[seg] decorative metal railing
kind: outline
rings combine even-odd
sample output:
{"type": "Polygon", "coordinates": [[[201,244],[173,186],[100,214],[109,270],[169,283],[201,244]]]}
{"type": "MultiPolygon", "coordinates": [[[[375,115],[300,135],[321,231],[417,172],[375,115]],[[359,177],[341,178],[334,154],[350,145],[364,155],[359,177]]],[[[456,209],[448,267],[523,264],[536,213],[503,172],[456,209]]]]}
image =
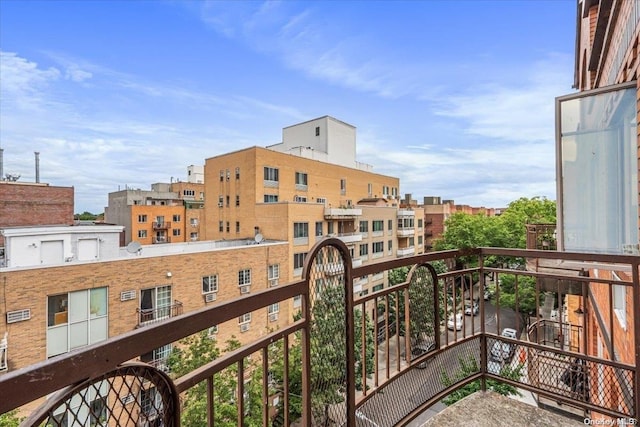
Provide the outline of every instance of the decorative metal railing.
{"type": "Polygon", "coordinates": [[[24,425],[179,425],[234,425],[377,426],[404,425],[438,401],[475,381],[484,390],[495,380],[533,393],[540,399],[550,399],[592,418],[637,418],[640,405],[638,369],[640,318],[633,315],[639,306],[639,257],[486,248],[423,254],[354,268],[346,245],[337,238],[320,240],[307,256],[301,281],[268,289],[168,319],[88,347],[0,376],[0,414],[15,409],[31,415],[24,425]],[[164,373],[147,364],[128,362],[159,347],[206,334],[210,328],[276,303],[296,306],[293,301],[301,301],[298,313],[285,328],[254,335],[254,340],[190,367],[187,371],[164,373]],[[376,292],[353,292],[353,281],[371,274],[383,275],[386,287],[376,292]],[[544,329],[549,325],[581,335],[568,346],[549,340],[544,329]],[[551,307],[559,314],[553,321],[545,317],[551,307]],[[316,260],[335,260],[316,269],[316,260]],[[480,309],[463,313],[476,302],[480,309]]]}

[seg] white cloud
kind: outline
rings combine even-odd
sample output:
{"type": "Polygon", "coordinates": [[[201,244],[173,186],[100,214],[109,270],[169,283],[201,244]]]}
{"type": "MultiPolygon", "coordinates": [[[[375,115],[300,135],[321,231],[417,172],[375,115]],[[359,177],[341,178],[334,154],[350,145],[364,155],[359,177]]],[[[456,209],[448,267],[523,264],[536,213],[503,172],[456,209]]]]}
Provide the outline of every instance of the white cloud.
{"type": "Polygon", "coordinates": [[[0,72],[3,96],[2,99],[4,104],[14,105],[19,108],[31,110],[39,109],[45,101],[43,93],[51,83],[59,79],[61,74],[59,70],[53,67],[46,69],[39,68],[37,63],[25,59],[12,52],[0,51],[0,72]]]}
{"type": "Polygon", "coordinates": [[[78,66],[74,65],[66,69],[65,74],[65,78],[66,78],[75,82],[82,82],[86,80],[91,79],[93,75],[92,73],[87,71],[81,70],[78,66]]]}

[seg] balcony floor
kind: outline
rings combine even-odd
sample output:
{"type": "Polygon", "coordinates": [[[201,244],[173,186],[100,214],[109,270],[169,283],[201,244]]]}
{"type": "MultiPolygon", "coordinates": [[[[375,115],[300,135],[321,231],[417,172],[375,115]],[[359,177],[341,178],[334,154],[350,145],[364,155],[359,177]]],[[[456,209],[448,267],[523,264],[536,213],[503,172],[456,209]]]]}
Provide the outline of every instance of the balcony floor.
{"type": "Polygon", "coordinates": [[[448,426],[455,427],[463,425],[471,427],[520,426],[585,426],[584,422],[569,418],[551,411],[538,408],[518,400],[510,398],[489,391],[487,392],[477,392],[444,409],[423,423],[422,427],[448,426]]]}

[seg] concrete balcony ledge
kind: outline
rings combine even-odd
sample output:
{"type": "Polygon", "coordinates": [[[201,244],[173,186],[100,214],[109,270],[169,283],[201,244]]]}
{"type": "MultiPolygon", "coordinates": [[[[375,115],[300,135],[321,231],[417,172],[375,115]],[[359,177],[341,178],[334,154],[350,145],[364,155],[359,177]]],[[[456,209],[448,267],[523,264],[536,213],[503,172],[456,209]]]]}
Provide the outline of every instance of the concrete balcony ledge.
{"type": "Polygon", "coordinates": [[[464,425],[470,427],[521,426],[585,426],[584,422],[533,406],[518,400],[506,397],[491,391],[474,393],[446,408],[426,421],[421,427],[456,427],[464,425]]]}

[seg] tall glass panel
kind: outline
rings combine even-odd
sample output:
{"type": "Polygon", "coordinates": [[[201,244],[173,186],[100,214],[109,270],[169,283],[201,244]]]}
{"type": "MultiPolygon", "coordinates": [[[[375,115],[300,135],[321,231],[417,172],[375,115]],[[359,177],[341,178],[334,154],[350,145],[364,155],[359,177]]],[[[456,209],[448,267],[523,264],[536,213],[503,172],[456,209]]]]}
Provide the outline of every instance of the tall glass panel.
{"type": "Polygon", "coordinates": [[[560,145],[562,198],[562,220],[564,249],[568,251],[612,253],[637,252],[638,238],[638,173],[636,87],[623,89],[560,101],[560,145]]]}

